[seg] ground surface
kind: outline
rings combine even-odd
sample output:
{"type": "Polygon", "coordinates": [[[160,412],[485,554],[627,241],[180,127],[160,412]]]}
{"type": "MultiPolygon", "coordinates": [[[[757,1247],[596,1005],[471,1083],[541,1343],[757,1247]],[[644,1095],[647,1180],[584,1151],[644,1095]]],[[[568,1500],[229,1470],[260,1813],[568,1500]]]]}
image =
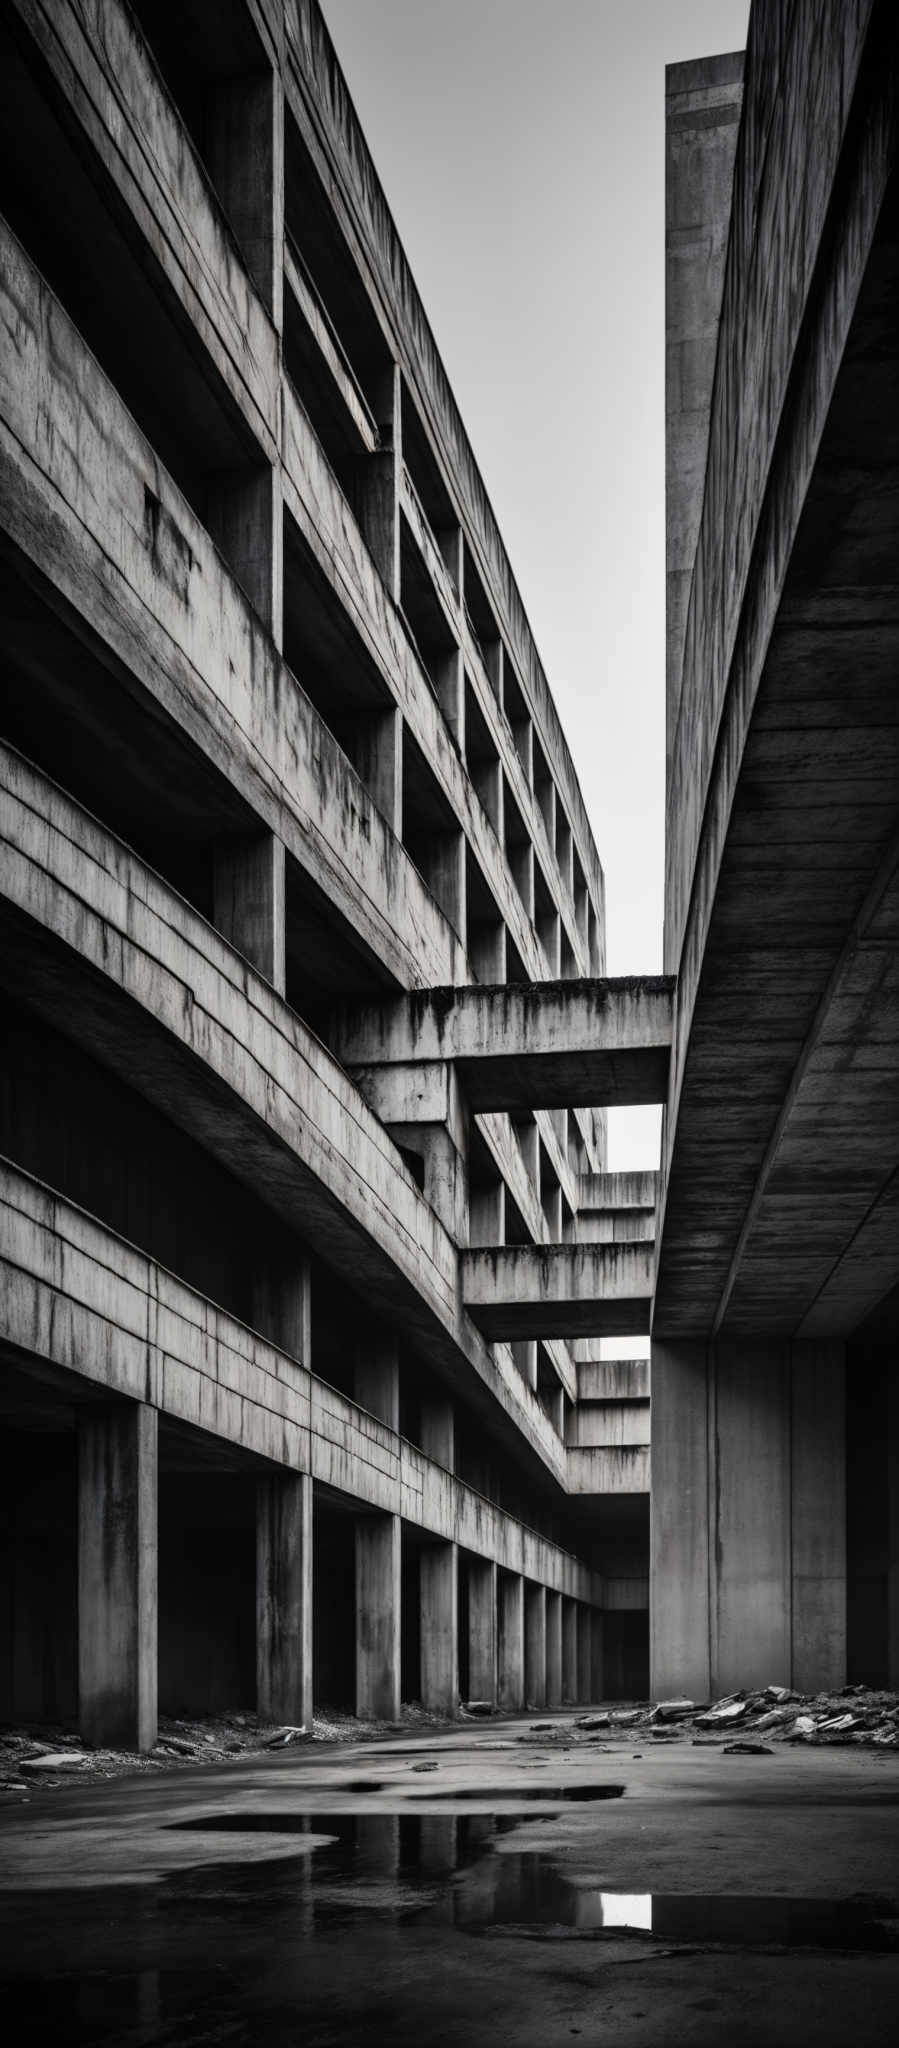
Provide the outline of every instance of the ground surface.
{"type": "Polygon", "coordinates": [[[0,1914],[5,2012],[15,2012],[13,2039],[114,2048],[361,2045],[547,2048],[576,2039],[600,2048],[760,2048],[892,2044],[899,2007],[899,1755],[892,1749],[779,1746],[770,1754],[733,1754],[688,1742],[652,1744],[648,1730],[624,1726],[575,1741],[570,1715],[433,1730],[413,1729],[361,1745],[310,1745],[162,1774],[123,1776],[105,1784],[33,1782],[27,1805],[11,1799],[0,1817],[0,1914]]]}

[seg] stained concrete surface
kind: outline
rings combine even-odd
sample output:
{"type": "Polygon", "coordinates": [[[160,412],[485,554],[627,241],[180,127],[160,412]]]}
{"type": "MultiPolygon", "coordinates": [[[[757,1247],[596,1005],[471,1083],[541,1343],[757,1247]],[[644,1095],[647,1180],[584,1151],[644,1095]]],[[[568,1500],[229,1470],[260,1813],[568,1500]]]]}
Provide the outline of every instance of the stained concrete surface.
{"type": "Polygon", "coordinates": [[[4,2004],[16,2013],[17,2040],[148,2048],[148,2044],[413,2043],[615,2043],[617,2048],[682,2048],[682,2044],[880,2044],[893,2040],[899,1987],[899,1763],[894,1753],[782,1749],[769,1756],[731,1756],[710,1748],[641,1746],[633,1732],[569,1747],[570,1715],[491,1723],[305,1754],[296,1751],[165,1779],[141,1777],[47,1791],[2,1815],[0,1886],[4,2004]]]}

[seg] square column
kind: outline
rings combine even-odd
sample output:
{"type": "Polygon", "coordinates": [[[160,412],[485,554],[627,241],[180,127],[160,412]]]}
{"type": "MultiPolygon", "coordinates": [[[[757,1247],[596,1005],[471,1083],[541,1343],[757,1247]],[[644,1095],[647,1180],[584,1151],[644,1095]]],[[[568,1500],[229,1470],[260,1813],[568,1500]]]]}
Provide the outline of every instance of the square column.
{"type": "Polygon", "coordinates": [[[148,1751],[157,1740],[157,1618],[158,1596],[157,1524],[158,1411],[140,1402],[119,1407],[84,1412],[78,1424],[78,1644],[80,1727],[85,1740],[92,1745],[148,1751]]]}
{"type": "Polygon", "coordinates": [[[401,382],[399,367],[392,363],[386,372],[380,389],[373,397],[381,444],[379,452],[367,456],[358,464],[355,486],[355,510],[367,548],[393,602],[398,605],[401,597],[399,483],[402,467],[401,382]]]}
{"type": "Polygon", "coordinates": [[[224,938],[283,996],[286,984],[286,942],[285,909],[286,864],[284,844],[274,833],[264,832],[220,843],[215,849],[213,865],[213,923],[224,938]]]}
{"type": "Polygon", "coordinates": [[[593,1608],[582,1604],[576,1609],[577,1630],[577,1700],[588,1704],[593,1696],[593,1646],[594,1632],[598,1622],[601,1627],[601,1618],[593,1608]]]}
{"type": "Polygon", "coordinates": [[[497,1699],[497,1565],[492,1561],[471,1557],[468,1568],[469,1663],[469,1694],[471,1699],[485,1701],[495,1706],[497,1699]]]}
{"type": "Polygon", "coordinates": [[[402,713],[392,706],[360,719],[353,738],[353,754],[357,771],[376,807],[398,838],[402,836],[402,790],[403,726],[402,713]]]}
{"type": "Polygon", "coordinates": [[[420,1553],[420,1672],[422,1705],[429,1710],[453,1718],[458,1710],[458,1547],[453,1543],[427,1544],[420,1553]]]}
{"type": "Polygon", "coordinates": [[[310,1474],[278,1472],[259,1480],[257,1487],[256,1618],[257,1669],[257,1709],[260,1719],[312,1728],[312,1607],[313,1573],[312,1530],[313,1484],[310,1474]]]}
{"type": "Polygon", "coordinates": [[[549,1708],[561,1706],[563,1695],[562,1679],[563,1675],[562,1652],[562,1593],[547,1590],[546,1597],[546,1703],[549,1708]]]}
{"type": "Polygon", "coordinates": [[[421,1401],[420,1442],[422,1451],[447,1471],[455,1472],[455,1411],[452,1399],[440,1397],[421,1401]]]}
{"type": "Polygon", "coordinates": [[[354,1367],[354,1401],[396,1433],[399,1429],[399,1363],[397,1345],[391,1340],[373,1336],[371,1342],[358,1346],[354,1367]]]}
{"type": "Polygon", "coordinates": [[[508,1712],[521,1711],[525,1701],[524,1624],[524,1581],[519,1575],[504,1573],[498,1577],[498,1643],[497,1648],[498,1676],[497,1695],[500,1708],[508,1712]]]}
{"type": "Polygon", "coordinates": [[[528,1707],[543,1708],[546,1703],[547,1669],[546,1664],[546,1587],[527,1584],[525,1590],[525,1700],[528,1707]]]}
{"type": "Polygon", "coordinates": [[[562,1624],[562,1698],[565,1703],[574,1703],[578,1698],[578,1622],[576,1601],[566,1597],[563,1601],[562,1624]]]}
{"type": "Polygon", "coordinates": [[[360,1719],[399,1720],[401,1707],[401,1523],[398,1514],[364,1516],[357,1521],[355,1536],[356,1650],[356,1713],[360,1719]]]}

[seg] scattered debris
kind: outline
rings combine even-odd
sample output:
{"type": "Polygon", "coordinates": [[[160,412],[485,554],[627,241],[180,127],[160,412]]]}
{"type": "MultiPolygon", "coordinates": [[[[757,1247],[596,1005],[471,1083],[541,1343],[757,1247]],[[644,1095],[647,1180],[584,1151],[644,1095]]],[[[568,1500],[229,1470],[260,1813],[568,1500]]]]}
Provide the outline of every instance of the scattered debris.
{"type": "Polygon", "coordinates": [[[58,1751],[47,1751],[23,1760],[19,1766],[21,1772],[30,1774],[56,1774],[82,1770],[91,1763],[92,1759],[89,1754],[71,1749],[58,1751]]]}
{"type": "Polygon", "coordinates": [[[411,1768],[413,1772],[418,1773],[431,1772],[439,1769],[439,1763],[435,1760],[422,1760],[412,1764],[411,1768]]]}
{"type": "Polygon", "coordinates": [[[574,1725],[576,1729],[585,1731],[601,1729],[608,1729],[611,1725],[609,1712],[600,1713],[581,1715],[575,1719],[574,1725]]]}
{"type": "Polygon", "coordinates": [[[278,1729],[264,1740],[263,1747],[268,1750],[290,1746],[300,1741],[304,1741],[309,1739],[305,1724],[298,1726],[286,1725],[278,1729]]]}
{"type": "Polygon", "coordinates": [[[723,1754],[758,1755],[771,1755],[775,1752],[766,1744],[759,1739],[749,1737],[734,1740],[723,1745],[723,1754]]]}
{"type": "Polygon", "coordinates": [[[495,1709],[491,1702],[480,1700],[471,1700],[463,1703],[462,1710],[463,1714],[479,1717],[489,1717],[495,1714],[495,1709]]]}

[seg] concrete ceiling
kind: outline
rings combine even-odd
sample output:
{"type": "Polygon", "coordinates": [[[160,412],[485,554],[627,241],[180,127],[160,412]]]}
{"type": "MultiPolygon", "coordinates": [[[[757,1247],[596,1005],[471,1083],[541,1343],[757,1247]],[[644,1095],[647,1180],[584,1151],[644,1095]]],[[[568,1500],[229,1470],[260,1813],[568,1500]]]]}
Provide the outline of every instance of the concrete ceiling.
{"type": "Polygon", "coordinates": [[[768,1330],[807,1336],[850,1333],[899,1281],[899,205],[895,173],[887,193],[814,468],[748,729],[723,846],[683,1068],[660,1245],[653,1331],[660,1336],[768,1330]]]}

